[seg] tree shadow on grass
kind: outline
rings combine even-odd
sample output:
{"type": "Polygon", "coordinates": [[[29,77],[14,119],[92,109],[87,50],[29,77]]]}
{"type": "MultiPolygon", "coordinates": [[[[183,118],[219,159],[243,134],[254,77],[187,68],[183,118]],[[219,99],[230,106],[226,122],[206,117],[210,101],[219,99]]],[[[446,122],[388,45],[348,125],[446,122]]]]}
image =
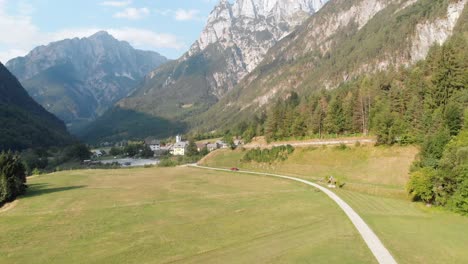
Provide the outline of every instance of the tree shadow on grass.
{"type": "Polygon", "coordinates": [[[68,191],[88,187],[83,185],[75,186],[58,187],[54,188],[48,188],[49,184],[46,184],[42,183],[40,184],[29,184],[26,193],[24,197],[27,198],[43,195],[51,194],[52,193],[68,191]]]}

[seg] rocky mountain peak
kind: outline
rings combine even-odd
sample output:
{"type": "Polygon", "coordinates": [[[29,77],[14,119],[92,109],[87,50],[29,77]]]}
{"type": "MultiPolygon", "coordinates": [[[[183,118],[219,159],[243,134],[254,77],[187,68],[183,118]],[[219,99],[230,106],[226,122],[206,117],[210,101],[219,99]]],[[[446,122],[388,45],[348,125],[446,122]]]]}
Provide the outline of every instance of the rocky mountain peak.
{"type": "Polygon", "coordinates": [[[196,55],[202,53],[211,45],[216,46],[217,52],[225,53],[224,72],[215,73],[208,77],[212,94],[219,98],[259,64],[263,59],[268,50],[281,39],[291,32],[311,15],[321,8],[329,0],[238,0],[232,3],[226,0],[221,0],[215,7],[209,17],[206,25],[199,38],[192,46],[188,53],[181,60],[187,60],[196,55]]]}
{"type": "Polygon", "coordinates": [[[103,112],[115,102],[127,96],[148,73],[168,60],[156,52],[136,50],[127,42],[118,40],[105,31],[100,31],[89,37],[69,39],[53,42],[48,45],[35,48],[28,55],[10,60],[6,66],[22,83],[31,96],[47,109],[69,124],[92,120],[103,112]]]}

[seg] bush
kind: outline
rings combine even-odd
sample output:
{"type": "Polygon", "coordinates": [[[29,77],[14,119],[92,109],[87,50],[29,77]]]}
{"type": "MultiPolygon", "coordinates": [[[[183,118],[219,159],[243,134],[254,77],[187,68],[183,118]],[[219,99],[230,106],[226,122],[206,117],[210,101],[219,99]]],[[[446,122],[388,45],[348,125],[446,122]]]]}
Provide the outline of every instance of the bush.
{"type": "Polygon", "coordinates": [[[345,145],[347,144],[341,143],[339,145],[335,147],[335,149],[342,150],[346,150],[348,147],[345,145]]]}
{"type": "Polygon", "coordinates": [[[171,159],[163,159],[163,161],[162,159],[158,165],[160,167],[174,167],[178,165],[179,164],[175,161],[171,159]]]}
{"type": "Polygon", "coordinates": [[[435,200],[434,183],[434,179],[436,175],[436,170],[429,168],[423,168],[411,174],[410,179],[407,185],[407,189],[409,194],[410,194],[413,201],[422,201],[427,203],[431,203],[435,200]]]}
{"type": "Polygon", "coordinates": [[[458,187],[456,191],[450,199],[448,203],[448,207],[452,210],[456,212],[460,213],[464,215],[468,215],[468,179],[465,179],[458,187]]]}
{"type": "Polygon", "coordinates": [[[112,156],[118,156],[122,154],[123,152],[124,151],[120,148],[114,147],[112,147],[109,153],[112,156]]]}
{"type": "Polygon", "coordinates": [[[292,145],[289,145],[285,146],[274,147],[271,149],[265,149],[263,150],[258,148],[256,149],[249,150],[244,156],[242,160],[242,161],[247,162],[255,161],[256,162],[262,163],[279,161],[283,161],[287,160],[288,156],[294,152],[294,147],[290,146],[292,145]]]}
{"type": "Polygon", "coordinates": [[[90,159],[92,154],[87,146],[83,144],[76,144],[69,147],[65,150],[65,156],[67,160],[76,160],[81,161],[90,159]]]}
{"type": "Polygon", "coordinates": [[[16,197],[25,193],[27,187],[26,184],[26,177],[25,168],[19,156],[15,155],[10,152],[7,153],[3,152],[0,155],[0,205],[4,204],[2,203],[13,201],[16,197]]]}

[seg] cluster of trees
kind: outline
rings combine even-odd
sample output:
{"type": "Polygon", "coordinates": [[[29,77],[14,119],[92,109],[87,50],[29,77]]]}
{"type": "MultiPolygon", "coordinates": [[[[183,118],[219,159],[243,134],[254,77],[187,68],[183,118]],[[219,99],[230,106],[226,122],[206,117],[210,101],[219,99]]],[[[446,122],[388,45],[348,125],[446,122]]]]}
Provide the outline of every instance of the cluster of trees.
{"type": "Polygon", "coordinates": [[[13,201],[16,197],[25,193],[27,187],[26,184],[26,175],[25,168],[19,156],[14,154],[11,152],[2,152],[0,155],[0,206],[7,202],[13,201]]]}
{"type": "Polygon", "coordinates": [[[245,162],[249,162],[253,161],[261,163],[269,163],[279,161],[283,161],[287,160],[288,156],[294,152],[294,147],[288,145],[286,146],[282,146],[274,147],[271,149],[263,149],[263,150],[259,148],[250,150],[244,155],[242,161],[245,162]]]}
{"type": "Polygon", "coordinates": [[[24,151],[20,154],[22,160],[25,168],[26,175],[39,174],[45,172],[50,172],[65,169],[69,166],[76,167],[84,160],[89,160],[92,154],[87,146],[83,144],[74,144],[63,148],[54,147],[46,149],[44,148],[29,149],[24,151]]]}
{"type": "Polygon", "coordinates": [[[444,146],[448,139],[442,133],[431,137],[422,147],[422,151],[413,171],[409,182],[407,186],[408,191],[414,200],[447,207],[452,210],[464,214],[468,214],[468,129],[464,129],[458,136],[449,141],[449,143],[444,146]]]}
{"type": "Polygon", "coordinates": [[[121,147],[112,147],[110,151],[109,152],[110,155],[114,156],[118,156],[123,155],[133,157],[138,156],[144,158],[150,158],[154,156],[154,153],[149,146],[146,145],[142,142],[130,142],[127,146],[121,147]]]}

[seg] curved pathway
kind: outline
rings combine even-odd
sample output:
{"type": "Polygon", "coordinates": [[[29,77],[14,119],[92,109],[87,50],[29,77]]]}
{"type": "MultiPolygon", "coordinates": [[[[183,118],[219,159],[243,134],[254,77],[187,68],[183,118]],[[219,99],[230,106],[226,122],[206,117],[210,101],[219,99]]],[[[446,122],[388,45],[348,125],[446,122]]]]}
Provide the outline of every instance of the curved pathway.
{"type": "MultiPolygon", "coordinates": [[[[377,236],[372,230],[364,221],[349,205],[333,192],[326,188],[322,186],[303,179],[281,175],[266,173],[253,172],[245,171],[238,171],[240,173],[274,177],[291,180],[303,183],[317,188],[323,192],[338,204],[338,205],[345,213],[354,225],[375,257],[379,263],[384,264],[395,264],[397,263],[393,257],[377,236]]],[[[211,170],[224,171],[230,172],[230,170],[226,169],[213,168],[209,167],[201,166],[195,164],[189,166],[193,167],[211,170]]]]}

